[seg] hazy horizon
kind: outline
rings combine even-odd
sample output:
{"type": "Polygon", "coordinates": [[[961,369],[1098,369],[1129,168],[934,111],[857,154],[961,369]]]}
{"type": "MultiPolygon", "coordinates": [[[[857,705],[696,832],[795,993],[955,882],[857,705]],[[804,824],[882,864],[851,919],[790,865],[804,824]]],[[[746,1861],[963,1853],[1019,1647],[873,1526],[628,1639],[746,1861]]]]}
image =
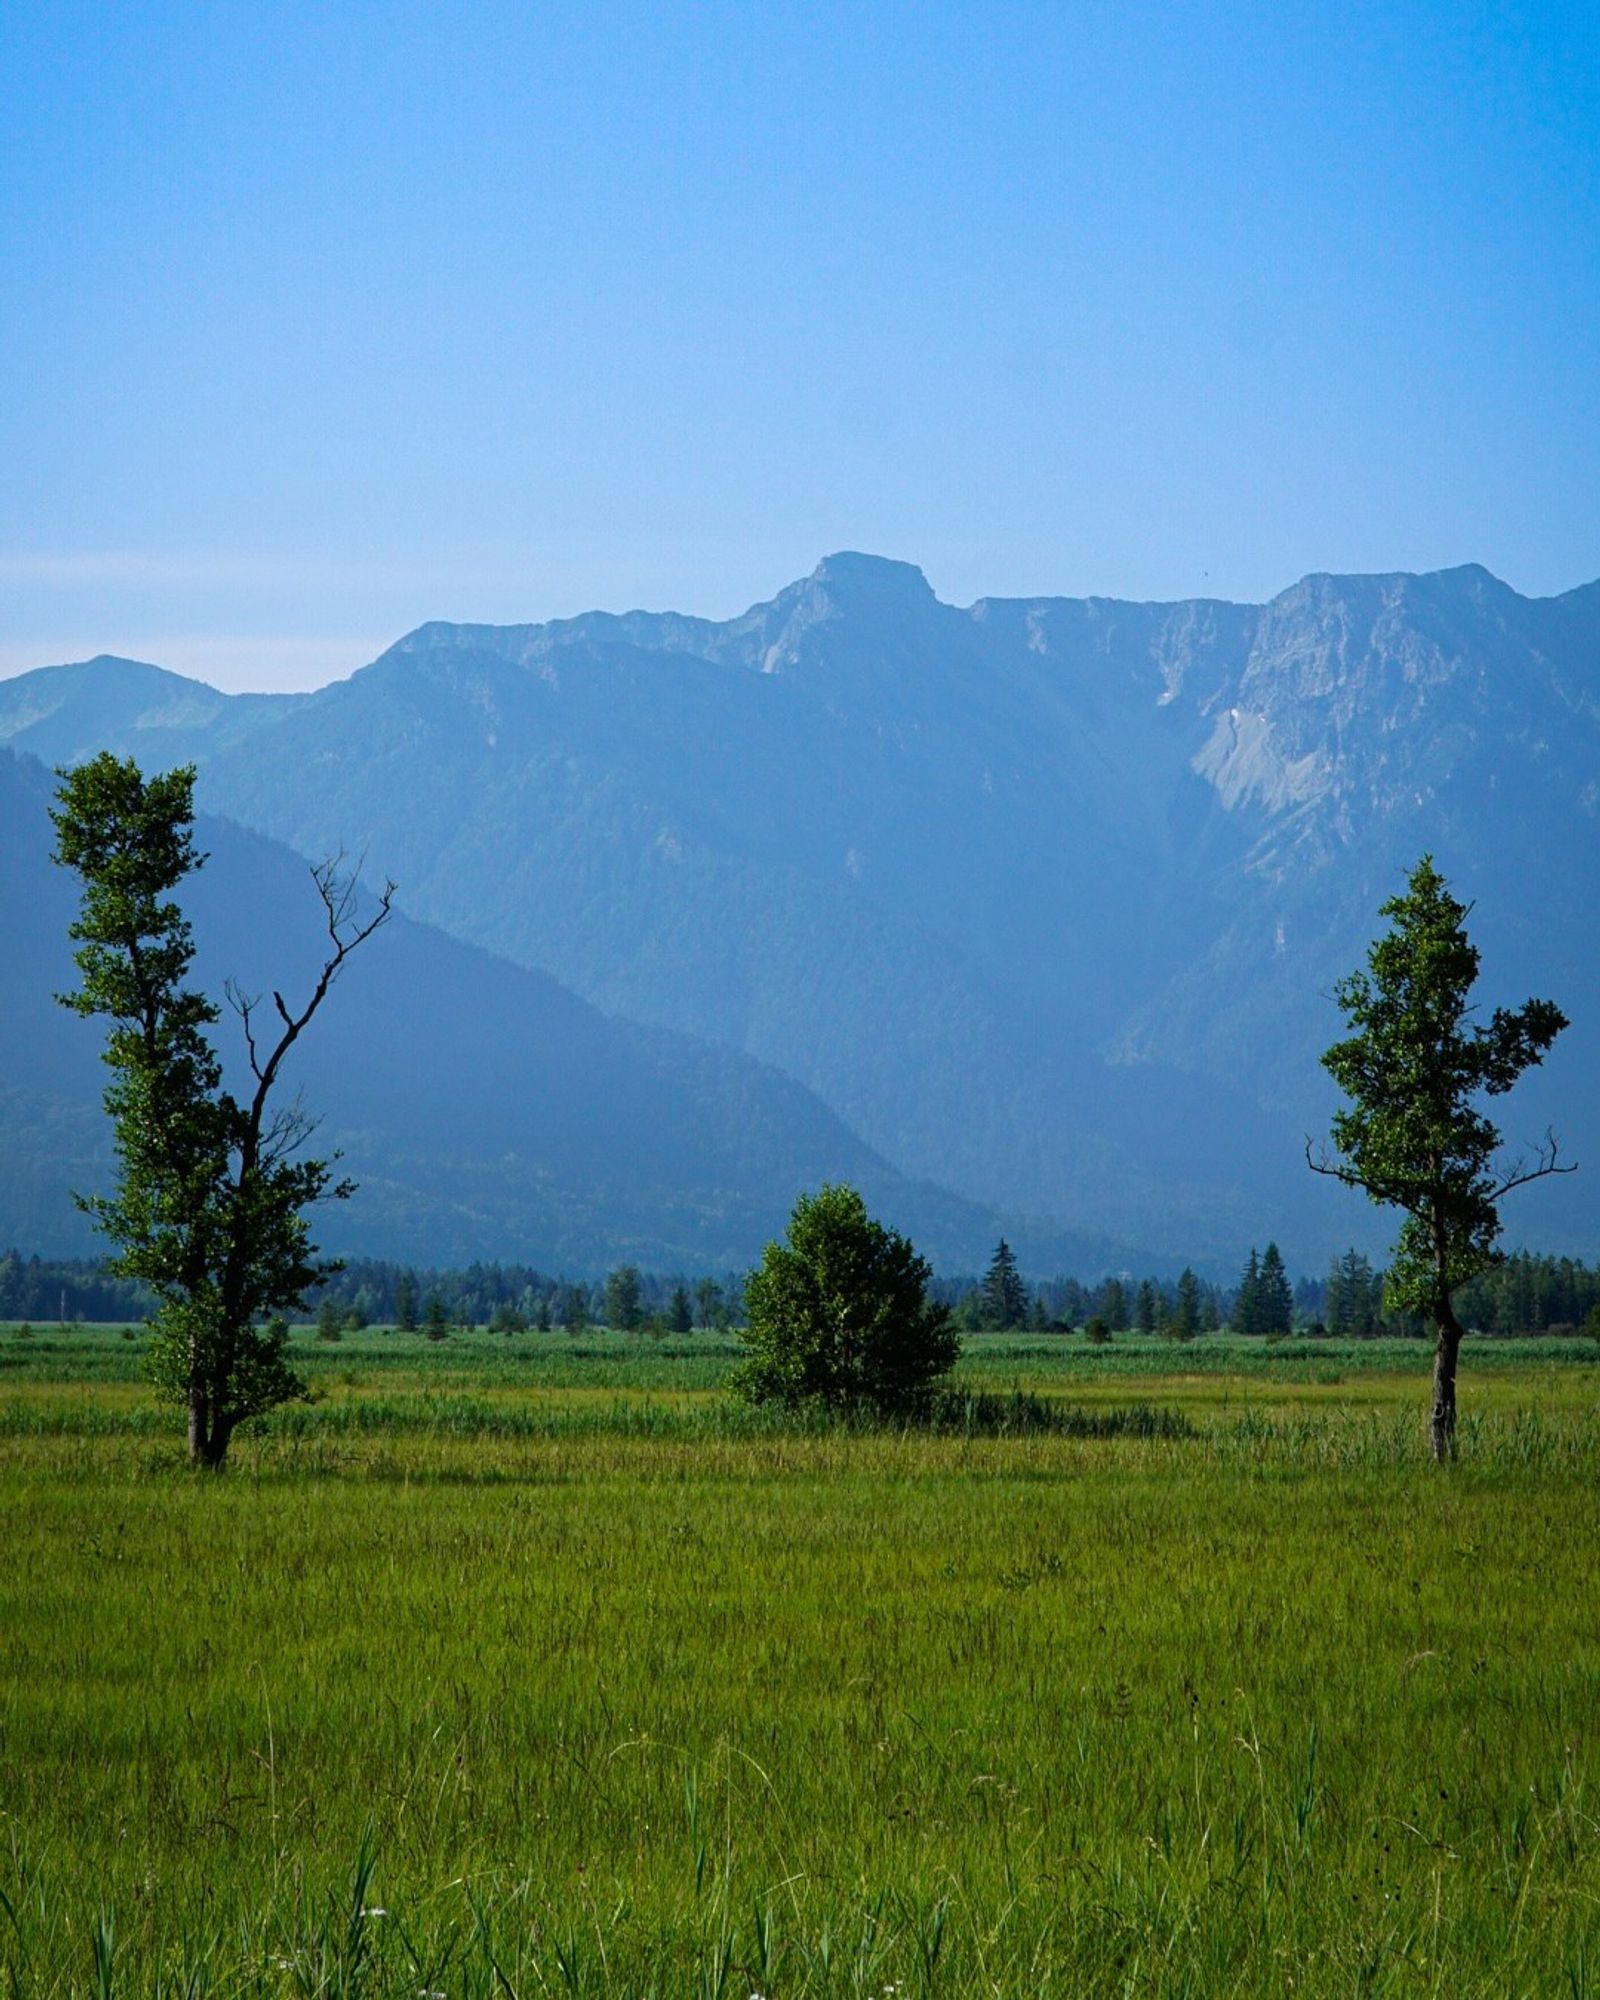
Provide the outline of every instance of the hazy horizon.
{"type": "MultiPolygon", "coordinates": [[[[427,624],[540,625],[594,612],[617,614],[680,614],[724,623],[773,598],[779,590],[813,573],[815,562],[784,577],[762,594],[721,610],[679,602],[652,604],[584,604],[544,611],[536,615],[488,619],[469,613],[453,618],[430,613],[403,628],[369,641],[317,642],[261,636],[241,642],[190,634],[152,640],[144,648],[98,645],[52,659],[33,658],[31,646],[0,641],[0,682],[51,667],[81,665],[106,656],[163,669],[225,693],[310,693],[344,679],[371,664],[403,637],[427,624]]],[[[1093,590],[1077,593],[1047,590],[1018,593],[981,592],[967,601],[949,597],[932,577],[927,579],[938,600],[961,610],[984,599],[1059,600],[1074,596],[1106,600],[1113,594],[1093,590]]],[[[1525,598],[1559,596],[1600,580],[1600,573],[1544,593],[1524,591],[1490,565],[1469,561],[1438,566],[1442,571],[1479,567],[1525,598]]],[[[1340,574],[1323,568],[1302,572],[1262,598],[1248,599],[1208,591],[1198,594],[1204,599],[1241,604],[1265,603],[1310,576],[1340,574]]],[[[906,561],[927,572],[910,557],[882,557],[870,551],[853,551],[889,561],[906,561]]],[[[1439,573],[1381,570],[1351,574],[1387,575],[1439,573]]]]}
{"type": "Polygon", "coordinates": [[[1547,6],[1502,19],[1443,6],[1279,10],[1214,5],[1180,15],[821,5],[804,20],[716,4],[683,18],[625,4],[559,9],[190,9],[155,0],[134,9],[12,9],[0,27],[0,94],[9,133],[0,209],[9,288],[0,359],[15,384],[0,429],[11,477],[0,505],[0,671],[115,650],[240,686],[306,686],[345,673],[425,618],[534,621],[596,607],[676,605],[727,617],[838,547],[907,552],[948,600],[1047,594],[1260,601],[1307,571],[1432,570],[1476,558],[1533,596],[1600,572],[1600,411],[1592,330],[1600,321],[1600,45],[1589,10],[1547,6]]]}

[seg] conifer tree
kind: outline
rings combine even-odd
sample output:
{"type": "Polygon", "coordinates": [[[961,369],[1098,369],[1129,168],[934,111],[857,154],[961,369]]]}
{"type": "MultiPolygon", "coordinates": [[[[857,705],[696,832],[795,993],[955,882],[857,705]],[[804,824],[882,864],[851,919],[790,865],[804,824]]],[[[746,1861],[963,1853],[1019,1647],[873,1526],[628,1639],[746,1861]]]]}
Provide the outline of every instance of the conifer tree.
{"type": "Polygon", "coordinates": [[[983,1325],[990,1330],[1008,1330],[1023,1326],[1027,1316],[1027,1294],[1019,1273],[1015,1256],[1006,1240],[1002,1238],[997,1246],[982,1285],[983,1325]]]}
{"type": "Polygon", "coordinates": [[[1269,1243],[1260,1262],[1257,1292],[1257,1330],[1272,1339],[1287,1336],[1293,1328],[1293,1293],[1281,1255],[1274,1241],[1269,1243]]]}
{"type": "Polygon", "coordinates": [[[1134,1312],[1134,1324],[1138,1333],[1147,1335],[1155,1332],[1159,1317],[1159,1303],[1154,1284],[1148,1279],[1141,1281],[1137,1291],[1134,1312]]]}
{"type": "Polygon", "coordinates": [[[1193,1269],[1185,1267],[1178,1280],[1173,1308],[1166,1327],[1169,1337],[1184,1342],[1194,1339],[1200,1328],[1201,1304],[1199,1283],[1193,1269]]]}
{"type": "Polygon", "coordinates": [[[1264,1331],[1261,1323],[1260,1264],[1257,1250],[1252,1246],[1246,1266],[1241,1276],[1232,1311],[1231,1328],[1235,1334],[1253,1336],[1264,1331]]]}

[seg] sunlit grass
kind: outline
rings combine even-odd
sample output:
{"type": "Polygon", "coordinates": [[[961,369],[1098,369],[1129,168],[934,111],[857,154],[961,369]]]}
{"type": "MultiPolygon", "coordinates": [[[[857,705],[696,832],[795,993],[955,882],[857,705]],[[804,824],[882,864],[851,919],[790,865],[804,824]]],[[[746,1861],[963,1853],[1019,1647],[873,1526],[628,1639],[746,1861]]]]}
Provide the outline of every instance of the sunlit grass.
{"type": "Polygon", "coordinates": [[[381,1333],[299,1346],[321,1399],[262,1425],[220,1481],[183,1468],[179,1422],[138,1381],[138,1344],[98,1330],[35,1343],[0,1379],[0,1963],[18,1994],[870,1994],[1594,1994],[1600,1963],[1600,1625],[1592,1576],[1600,1534],[1600,1373],[1591,1350],[1470,1346],[1463,1360],[1464,1460],[1443,1474],[1423,1456],[1426,1353],[1321,1348],[1309,1361],[1246,1350],[996,1340],[962,1363],[974,1385],[1028,1389],[1089,1411],[1149,1402],[1187,1415],[1188,1438],[810,1433],[730,1413],[719,1391],[731,1344],[473,1335],[434,1347],[381,1333]]]}

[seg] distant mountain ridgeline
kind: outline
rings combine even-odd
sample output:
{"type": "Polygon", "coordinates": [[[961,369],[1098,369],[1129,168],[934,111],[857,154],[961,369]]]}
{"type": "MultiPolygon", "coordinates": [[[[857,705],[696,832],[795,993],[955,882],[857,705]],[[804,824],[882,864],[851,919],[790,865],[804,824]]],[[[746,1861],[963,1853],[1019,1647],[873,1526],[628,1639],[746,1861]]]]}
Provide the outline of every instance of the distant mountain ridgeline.
{"type": "MultiPolygon", "coordinates": [[[[202,802],[310,857],[344,846],[400,880],[407,914],[567,988],[620,1023],[678,1036],[682,1062],[752,1057],[802,1088],[776,1119],[833,1116],[880,1169],[995,1209],[1226,1271],[1246,1243],[1275,1235],[1302,1267],[1352,1239],[1382,1247],[1384,1224],[1303,1172],[1303,1135],[1324,1129],[1332,1099],[1316,1057],[1339,1027],[1328,990],[1359,959],[1404,868],[1426,847],[1476,910],[1489,999],[1550,993],[1574,1019],[1549,1065],[1507,1107],[1511,1137],[1557,1123],[1572,1153],[1600,1164],[1600,984],[1591,903],[1600,868],[1600,585],[1530,601],[1475,567],[1425,576],[1311,577],[1263,607],[1045,599],[945,606],[911,566],[849,554],[726,623],[636,612],[513,627],[425,625],[351,679],[303,697],[227,697],[149,667],[105,659],[0,682],[0,740],[55,763],[110,745],[153,765],[196,761],[202,802]]],[[[1600,1248],[1596,1200],[1580,1174],[1508,1214],[1514,1236],[1582,1251],[1600,1248]]]]}
{"type": "MultiPolygon", "coordinates": [[[[985,1255],[1003,1223],[992,1211],[900,1176],[801,1086],[747,1056],[603,1014],[554,981],[401,917],[350,963],[324,1013],[293,1056],[293,1081],[323,1123],[314,1147],[340,1150],[361,1191],[355,1201],[318,1211],[316,1233],[327,1248],[439,1262],[525,1255],[585,1277],[622,1258],[701,1269],[742,1266],[780,1229],[798,1188],[845,1177],[869,1191],[883,1212],[946,1258],[969,1262],[985,1255]]],[[[76,983],[67,931],[76,910],[74,881],[51,863],[50,777],[41,764],[0,749],[0,1072],[0,1237],[54,1254],[81,1254],[94,1240],[70,1193],[104,1189],[111,1175],[110,1127],[101,1109],[103,1026],[68,1014],[53,997],[76,983]]],[[[225,821],[200,820],[199,843],[211,855],[185,899],[196,930],[200,984],[217,998],[231,977],[251,993],[304,989],[319,963],[321,914],[303,861],[284,847],[225,821]]],[[[1041,1264],[1110,1253],[1087,1237],[1041,1229],[1023,1237],[1041,1264]]],[[[225,1011],[214,1037],[227,1062],[243,1060],[237,1024],[225,1011]]]]}

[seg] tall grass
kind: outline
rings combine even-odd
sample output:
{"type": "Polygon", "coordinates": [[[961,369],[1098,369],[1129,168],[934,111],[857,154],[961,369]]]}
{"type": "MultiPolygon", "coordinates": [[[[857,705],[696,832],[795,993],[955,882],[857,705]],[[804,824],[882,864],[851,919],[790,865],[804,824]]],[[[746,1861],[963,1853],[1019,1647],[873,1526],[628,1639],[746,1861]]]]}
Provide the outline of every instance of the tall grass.
{"type": "Polygon", "coordinates": [[[575,1381],[512,1388],[486,1339],[483,1370],[447,1394],[426,1358],[366,1366],[363,1342],[322,1378],[328,1394],[245,1437],[224,1479],[188,1474],[175,1428],[133,1380],[12,1376],[0,1398],[0,1990],[29,1995],[889,1995],[1589,1995],[1600,1971],[1600,1824],[1596,1804],[1600,1641],[1591,1571],[1600,1536],[1600,1414],[1593,1370],[1547,1361],[1464,1382],[1463,1462],[1443,1475],[1424,1458],[1418,1378],[1385,1370],[1293,1384],[1249,1374],[1049,1374],[1027,1351],[970,1380],[1001,1412],[936,1430],[821,1430],[729,1410],[695,1347],[630,1396],[569,1358],[575,1381]],[[1013,1383],[1057,1406],[1054,1425],[1001,1421],[1013,1383]]]}

